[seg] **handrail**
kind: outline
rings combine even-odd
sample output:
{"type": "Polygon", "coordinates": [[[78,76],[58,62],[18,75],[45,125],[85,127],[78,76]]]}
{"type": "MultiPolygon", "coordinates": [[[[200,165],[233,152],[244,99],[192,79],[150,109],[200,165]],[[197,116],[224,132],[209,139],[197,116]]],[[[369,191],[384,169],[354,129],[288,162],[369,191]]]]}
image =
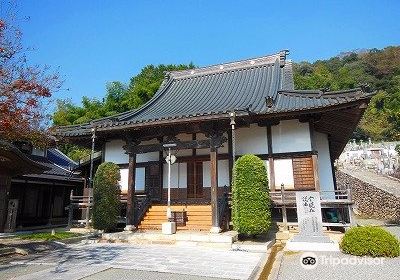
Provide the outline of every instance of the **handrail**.
{"type": "Polygon", "coordinates": [[[219,225],[222,229],[223,225],[223,222],[228,210],[228,191],[229,189],[225,184],[224,189],[224,193],[222,197],[218,198],[218,215],[219,225]]]}
{"type": "MultiPolygon", "coordinates": [[[[345,190],[320,191],[320,197],[321,203],[351,203],[351,192],[350,188],[345,190]]],[[[273,203],[278,204],[291,204],[296,203],[296,193],[302,191],[294,191],[282,190],[280,191],[270,192],[270,197],[273,203]]]]}
{"type": "Polygon", "coordinates": [[[145,194],[141,194],[139,195],[135,195],[135,202],[134,213],[135,217],[134,222],[135,220],[135,226],[138,226],[145,214],[149,208],[151,204],[151,200],[149,195],[145,194]]]}

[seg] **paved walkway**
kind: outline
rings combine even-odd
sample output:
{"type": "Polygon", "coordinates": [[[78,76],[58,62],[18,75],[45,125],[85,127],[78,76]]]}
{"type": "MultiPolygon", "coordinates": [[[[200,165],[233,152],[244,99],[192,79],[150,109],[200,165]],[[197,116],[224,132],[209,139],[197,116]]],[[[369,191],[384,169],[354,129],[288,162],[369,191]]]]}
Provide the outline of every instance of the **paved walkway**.
{"type": "Polygon", "coordinates": [[[159,279],[157,273],[166,273],[171,277],[166,279],[214,279],[211,277],[227,279],[247,279],[260,261],[262,253],[256,253],[223,249],[195,247],[184,247],[168,245],[136,245],[114,244],[91,244],[87,245],[75,245],[41,256],[13,262],[9,265],[0,266],[0,279],[8,279],[11,275],[18,279],[39,279],[43,280],[50,279],[91,279],[112,279],[114,274],[120,275],[122,279],[159,279]],[[190,275],[194,277],[180,278],[183,275],[190,275]]]}
{"type": "Polygon", "coordinates": [[[394,280],[398,280],[400,273],[400,257],[396,258],[385,258],[380,264],[380,259],[355,257],[338,252],[315,252],[317,259],[317,263],[313,269],[304,269],[300,262],[302,253],[290,253],[285,253],[281,262],[277,276],[274,280],[339,280],[367,280],[371,279],[394,280]]]}
{"type": "Polygon", "coordinates": [[[345,168],[347,169],[341,169],[339,170],[362,181],[374,186],[378,188],[394,195],[398,197],[400,197],[400,181],[393,179],[391,179],[385,176],[374,173],[374,172],[363,169],[345,168]]]}

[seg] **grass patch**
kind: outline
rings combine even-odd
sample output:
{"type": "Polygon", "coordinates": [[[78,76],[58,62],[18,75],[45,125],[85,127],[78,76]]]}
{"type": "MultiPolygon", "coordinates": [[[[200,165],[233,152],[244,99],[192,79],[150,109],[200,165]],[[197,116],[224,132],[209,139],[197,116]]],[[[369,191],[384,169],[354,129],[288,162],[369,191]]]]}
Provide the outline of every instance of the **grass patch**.
{"type": "Polygon", "coordinates": [[[39,232],[37,233],[25,234],[18,236],[19,238],[27,240],[42,241],[50,241],[61,240],[79,236],[81,235],[77,233],[67,232],[57,232],[53,235],[49,232],[39,232]]]}

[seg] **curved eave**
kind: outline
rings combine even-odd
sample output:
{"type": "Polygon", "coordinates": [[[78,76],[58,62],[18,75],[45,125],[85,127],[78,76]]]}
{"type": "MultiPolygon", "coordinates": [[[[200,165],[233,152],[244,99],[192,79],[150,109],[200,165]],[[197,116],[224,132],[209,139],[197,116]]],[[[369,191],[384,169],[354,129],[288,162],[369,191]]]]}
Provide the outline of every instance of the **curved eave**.
{"type": "Polygon", "coordinates": [[[30,174],[40,174],[50,169],[34,161],[29,158],[24,154],[16,147],[8,142],[0,140],[0,170],[4,172],[10,176],[16,176],[25,174],[29,173],[30,174]]]}

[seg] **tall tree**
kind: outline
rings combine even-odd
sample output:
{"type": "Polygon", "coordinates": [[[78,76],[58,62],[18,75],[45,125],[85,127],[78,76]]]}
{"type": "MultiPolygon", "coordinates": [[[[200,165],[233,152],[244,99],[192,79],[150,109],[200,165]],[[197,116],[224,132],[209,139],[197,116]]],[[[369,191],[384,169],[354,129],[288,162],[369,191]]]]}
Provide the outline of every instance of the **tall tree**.
{"type": "Polygon", "coordinates": [[[61,85],[58,74],[49,73],[49,68],[29,65],[26,56],[26,50],[22,45],[21,41],[22,37],[22,32],[13,24],[15,16],[11,11],[7,18],[0,18],[0,138],[11,141],[18,140],[27,140],[33,142],[38,145],[43,144],[43,139],[46,139],[46,126],[48,118],[43,107],[50,98],[52,91],[59,89],[61,85]]]}

